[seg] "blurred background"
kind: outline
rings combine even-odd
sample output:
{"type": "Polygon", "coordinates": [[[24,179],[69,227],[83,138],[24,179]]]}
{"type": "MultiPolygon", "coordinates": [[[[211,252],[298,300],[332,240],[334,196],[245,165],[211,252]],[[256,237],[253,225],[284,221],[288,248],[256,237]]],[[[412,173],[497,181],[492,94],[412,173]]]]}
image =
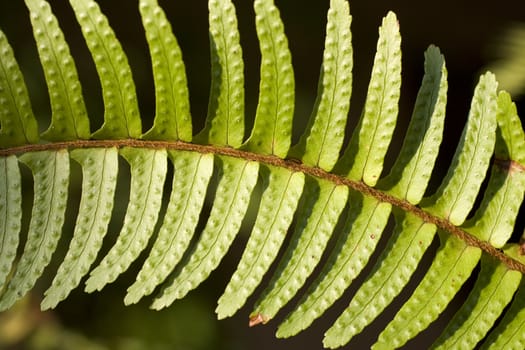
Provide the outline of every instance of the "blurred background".
{"type": "MultiPolygon", "coordinates": [[[[67,245],[74,223],[74,215],[68,215],[60,248],[35,289],[10,311],[0,314],[0,349],[303,349],[321,349],[323,334],[347,304],[356,287],[352,286],[338,303],[308,330],[289,340],[275,339],[274,333],[285,312],[265,326],[248,328],[248,318],[254,298],[233,318],[217,322],[214,312],[215,305],[240,257],[249,229],[246,225],[223,262],[206,282],[184,299],[159,312],[148,310],[151,297],[134,306],[124,307],[123,300],[126,288],[133,282],[144,254],[130,270],[102,292],[88,295],[79,288],[54,311],[40,313],[39,304],[43,292],[49,285],[67,245]]],[[[510,91],[517,103],[519,113],[525,116],[525,4],[523,0],[471,1],[443,0],[437,3],[409,0],[387,1],[351,1],[354,60],[354,84],[348,128],[349,134],[357,122],[366,94],[381,19],[390,9],[398,15],[402,39],[403,61],[403,78],[399,121],[395,138],[386,166],[394,160],[408,122],[423,73],[423,53],[430,44],[438,45],[445,56],[449,77],[448,107],[444,141],[441,147],[438,168],[433,177],[431,188],[439,182],[455,149],[468,113],[472,92],[481,72],[490,69],[496,73],[501,87],[510,91]]],[[[293,58],[296,82],[295,142],[303,131],[314,104],[323,50],[328,0],[285,1],[275,0],[280,9],[293,58]]],[[[172,24],[186,63],[194,130],[198,131],[204,126],[210,85],[207,10],[207,0],[184,1],[158,0],[172,24]]],[[[138,11],[138,0],[98,0],[102,10],[107,16],[126,52],[133,71],[145,131],[151,126],[155,105],[149,55],[138,11]]],[[[49,100],[32,33],[27,10],[22,0],[10,1],[0,1],[0,28],[8,37],[26,79],[34,110],[42,129],[46,129],[50,119],[49,100]]],[[[83,86],[93,131],[102,124],[103,106],[96,72],[71,9],[66,1],[50,0],[51,4],[71,47],[83,86]]],[[[252,124],[257,101],[260,56],[254,27],[253,0],[234,0],[237,10],[245,63],[247,134],[252,124]]],[[[351,348],[364,349],[374,342],[376,333],[390,320],[395,310],[387,309],[383,317],[350,344],[351,348]]],[[[444,322],[451,312],[450,307],[431,329],[408,344],[407,349],[424,348],[429,334],[442,331],[444,322]]],[[[124,216],[126,200],[117,203],[107,242],[114,241],[119,228],[119,220],[124,216]]],[[[122,180],[117,191],[126,197],[126,169],[123,163],[122,180]]],[[[80,196],[79,182],[71,184],[71,196],[80,196]]],[[[513,239],[517,241],[524,226],[521,222],[513,239]]],[[[456,300],[463,299],[468,291],[464,288],[456,300]]],[[[30,214],[30,201],[26,200],[25,213],[30,214]]],[[[31,179],[26,170],[24,176],[31,179]]]]}

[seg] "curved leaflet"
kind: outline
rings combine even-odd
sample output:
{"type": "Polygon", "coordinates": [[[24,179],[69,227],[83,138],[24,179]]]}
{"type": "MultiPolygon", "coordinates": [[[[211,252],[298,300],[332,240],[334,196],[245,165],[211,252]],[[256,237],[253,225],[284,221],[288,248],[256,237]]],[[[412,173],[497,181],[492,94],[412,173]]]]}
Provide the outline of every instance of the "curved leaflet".
{"type": "Polygon", "coordinates": [[[90,135],[89,121],[76,68],[68,46],[48,3],[42,0],[24,0],[30,11],[34,35],[39,53],[41,63],[44,71],[50,98],[52,114],[52,121],[47,131],[43,133],[42,137],[48,140],[57,141],[83,139],[88,139],[90,135]]]}
{"type": "Polygon", "coordinates": [[[162,292],[161,296],[155,299],[151,307],[157,310],[168,306],[175,300],[183,297],[203,281],[218,265],[230,246],[239,231],[241,223],[249,204],[251,194],[257,181],[258,163],[225,157],[221,157],[222,173],[216,193],[215,200],[206,225],[188,261],[184,261],[176,276],[162,292]]]}
{"type": "Polygon", "coordinates": [[[76,149],[71,152],[71,157],[81,164],[83,176],[82,194],[74,232],[70,243],[69,249],[54,278],[51,287],[45,291],[45,297],[40,305],[43,310],[55,307],[59,302],[65,299],[74,288],[78,286],[82,277],[86,275],[95,259],[103,243],[103,239],[106,234],[113,207],[118,168],[118,152],[116,148],[100,149],[76,149]]]}
{"type": "Polygon", "coordinates": [[[216,310],[219,319],[231,316],[241,307],[259,284],[277,255],[291,223],[302,192],[305,180],[304,174],[273,167],[261,167],[261,174],[266,183],[266,187],[262,195],[257,217],[242,257],[235,272],[218,302],[216,310]]]}
{"type": "MultiPolygon", "coordinates": [[[[520,283],[522,276],[520,272],[509,270],[508,267],[496,261],[489,256],[483,255],[481,259],[481,270],[477,281],[466,301],[449,323],[446,329],[436,341],[432,347],[434,349],[474,348],[479,341],[485,336],[497,319],[504,308],[511,300],[520,283]]],[[[513,255],[518,256],[516,246],[513,255]]]]}
{"type": "Polygon", "coordinates": [[[106,18],[101,12],[97,3],[92,0],[69,0],[72,6],[85,38],[86,42],[94,60],[102,88],[105,110],[104,125],[91,136],[99,139],[140,138],[142,131],[135,87],[127,59],[125,54],[106,18]]]}
{"type": "Polygon", "coordinates": [[[368,186],[375,186],[382,171],[384,158],[392,137],[398,114],[398,103],[400,94],[401,78],[401,40],[398,21],[394,13],[390,12],[384,19],[380,28],[376,54],[363,113],[358,126],[354,131],[348,147],[336,169],[351,179],[358,181],[362,179],[368,186]]]}
{"type": "Polygon", "coordinates": [[[350,104],[350,99],[352,88],[352,71],[353,63],[350,25],[351,21],[347,0],[332,0],[328,14],[326,32],[325,47],[318,90],[318,94],[310,121],[306,131],[292,151],[292,156],[300,157],[305,164],[311,166],[317,166],[327,171],[331,170],[338,159],[344,138],[344,131],[350,104]]]}
{"type": "Polygon", "coordinates": [[[169,152],[169,156],[174,165],[175,172],[169,204],[156,240],[133,285],[128,288],[128,292],[124,300],[126,304],[136,303],[145,295],[151,294],[156,286],[164,281],[180,261],[194,234],[204,202],[208,185],[213,171],[213,155],[209,154],[202,155],[189,152],[169,152]]]}
{"type": "Polygon", "coordinates": [[[250,316],[250,324],[265,323],[272,319],[283,306],[297,293],[320,260],[323,252],[332,234],[341,213],[346,205],[349,189],[344,186],[336,186],[328,181],[306,178],[303,203],[298,210],[298,222],[284,256],[279,263],[277,270],[256,305],[250,316]]]}
{"type": "Polygon", "coordinates": [[[381,203],[374,198],[366,197],[359,193],[352,191],[349,198],[350,206],[346,224],[333,252],[316,281],[314,281],[297,307],[285,320],[279,327],[277,333],[277,337],[288,337],[296,334],[311,325],[313,321],[324,313],[329,305],[333,304],[338,299],[366,265],[378,242],[387,223],[391,210],[391,204],[381,203]]]}
{"type": "Polygon", "coordinates": [[[13,276],[9,281],[4,293],[0,298],[0,310],[5,310],[10,307],[33,287],[45,268],[49,263],[61,236],[68,195],[69,173],[69,156],[67,150],[47,151],[26,153],[19,159],[30,168],[34,177],[34,200],[29,229],[27,236],[27,241],[13,276]]]}
{"type": "Polygon", "coordinates": [[[211,59],[211,72],[212,78],[206,123],[205,127],[197,136],[198,140],[206,144],[227,145],[237,148],[242,144],[244,133],[244,67],[235,11],[235,8],[230,0],[209,0],[208,4],[209,10],[209,23],[211,59]]]}
{"type": "Polygon", "coordinates": [[[20,170],[16,156],[9,156],[7,157],[0,157],[0,286],[3,286],[12,268],[13,263],[16,257],[17,249],[19,244],[22,215],[22,184],[20,170]]]}
{"type": "Polygon", "coordinates": [[[4,34],[0,29],[0,52],[1,56],[0,63],[0,141],[0,147],[3,148],[36,143],[39,141],[38,125],[33,113],[26,86],[23,76],[15,59],[13,51],[4,34]]]}
{"type": "Polygon", "coordinates": [[[130,165],[131,171],[131,185],[129,202],[123,226],[114,245],[96,268],[91,271],[89,278],[86,282],[85,291],[90,292],[100,290],[107,284],[114,281],[119,275],[126,270],[146,246],[156,223],[161,204],[164,182],[167,170],[167,158],[165,150],[156,150],[132,148],[125,148],[119,151],[130,165]]]}
{"type": "Polygon", "coordinates": [[[282,158],[286,156],[290,147],[292,128],[292,121],[294,110],[295,83],[291,58],[287,40],[279,13],[272,0],[255,0],[254,4],[256,16],[256,24],[261,52],[261,58],[259,98],[254,125],[250,138],[246,142],[243,147],[248,150],[264,154],[272,154],[282,158]]]}
{"type": "Polygon", "coordinates": [[[171,26],[156,0],[140,0],[139,8],[149,47],[151,57],[155,88],[156,114],[153,127],[144,135],[144,139],[161,140],[173,140],[192,141],[192,127],[186,73],[181,51],[177,41],[171,30],[171,26]]]}

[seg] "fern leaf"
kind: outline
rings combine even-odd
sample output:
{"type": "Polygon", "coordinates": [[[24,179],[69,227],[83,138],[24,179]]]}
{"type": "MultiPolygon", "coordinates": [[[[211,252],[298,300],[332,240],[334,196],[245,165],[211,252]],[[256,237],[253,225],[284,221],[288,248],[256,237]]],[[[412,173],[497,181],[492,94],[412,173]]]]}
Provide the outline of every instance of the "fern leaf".
{"type": "MultiPolygon", "coordinates": [[[[411,297],[400,310],[394,319],[380,335],[376,348],[381,348],[388,344],[399,347],[418,333],[437,317],[459,289],[477,263],[480,256],[480,250],[466,245],[463,241],[455,242],[456,238],[445,237],[440,230],[442,245],[429,270],[411,297]]],[[[452,215],[460,225],[468,213],[461,207],[453,206],[458,202],[471,209],[475,200],[475,196],[468,196],[469,192],[476,193],[479,189],[482,179],[468,177],[462,172],[468,170],[470,174],[485,173],[494,145],[496,115],[496,84],[493,76],[488,74],[481,78],[474,94],[468,123],[464,130],[461,141],[449,172],[437,193],[446,193],[453,208],[440,208],[439,204],[443,197],[438,197],[437,204],[431,210],[441,210],[442,215],[450,219],[452,215]],[[454,212],[454,208],[458,208],[459,213],[454,212]],[[453,187],[457,189],[453,191],[448,189],[453,187]],[[458,153],[462,159],[457,159],[458,153]]]]}
{"type": "Polygon", "coordinates": [[[338,186],[322,180],[307,179],[305,186],[304,201],[298,211],[299,219],[289,245],[284,256],[279,263],[277,270],[269,284],[257,302],[254,310],[250,316],[250,324],[265,323],[272,319],[281,308],[286,303],[297,293],[320,260],[323,252],[332,234],[341,213],[345,207],[348,196],[348,188],[344,186],[338,186]]]}
{"type": "Polygon", "coordinates": [[[0,252],[0,285],[4,285],[9,274],[16,256],[17,249],[19,242],[19,236],[21,228],[22,212],[22,191],[21,176],[17,158],[14,156],[0,157],[0,252]]]}
{"type": "MultiPolygon", "coordinates": [[[[371,274],[355,295],[347,309],[341,314],[334,324],[325,334],[324,344],[328,347],[337,347],[345,344],[356,334],[377,317],[382,310],[399,294],[415,270],[424,253],[432,241],[436,230],[434,225],[426,224],[418,217],[394,208],[393,212],[396,223],[393,234],[388,243],[387,247],[380,256],[371,274]]],[[[436,47],[430,47],[425,54],[425,75],[416,102],[409,128],[399,156],[389,176],[382,180],[379,186],[388,188],[389,192],[412,203],[418,203],[425,192],[431,170],[436,159],[438,146],[442,134],[447,86],[446,79],[446,71],[443,58],[436,47]]]]}
{"type": "Polygon", "coordinates": [[[151,307],[157,310],[168,306],[175,300],[181,298],[207,278],[211,272],[216,268],[223,257],[227,252],[238,232],[243,218],[247,210],[251,194],[256,184],[258,171],[258,163],[223,157],[221,178],[216,193],[216,197],[206,225],[197,244],[188,260],[184,262],[173,281],[163,290],[162,295],[155,299],[151,307]]]}
{"type": "Polygon", "coordinates": [[[19,158],[32,170],[34,178],[34,201],[27,241],[22,255],[17,265],[14,273],[0,299],[0,310],[5,310],[10,307],[20,298],[33,287],[36,281],[50,261],[52,254],[55,250],[60,237],[67,203],[69,176],[69,156],[66,150],[49,151],[26,153],[19,158]]]}
{"type": "Polygon", "coordinates": [[[425,74],[417,96],[412,116],[404,142],[398,157],[389,175],[380,181],[380,186],[396,197],[405,199],[412,204],[418,204],[425,193],[438,153],[439,146],[442,140],[448,87],[447,80],[447,72],[444,59],[437,47],[431,45],[425,53],[425,74]]]}
{"type": "Polygon", "coordinates": [[[38,126],[32,110],[26,86],[21,71],[15,59],[14,54],[3,32],[0,30],[0,53],[2,58],[0,64],[0,147],[4,148],[28,144],[37,143],[39,139],[38,126]]]}
{"type": "Polygon", "coordinates": [[[316,103],[307,130],[293,150],[292,156],[300,155],[304,164],[311,166],[317,166],[329,172],[338,160],[344,137],[344,133],[350,102],[350,97],[352,89],[352,71],[353,63],[350,26],[351,18],[347,1],[343,0],[332,0],[328,14],[324,56],[316,103]]]}
{"type": "MultiPolygon", "coordinates": [[[[435,342],[432,348],[439,349],[464,348],[473,348],[484,336],[490,329],[505,307],[511,300],[520,283],[522,276],[520,272],[510,270],[507,266],[487,255],[483,255],[481,261],[481,270],[477,281],[466,301],[450,322],[447,328],[435,342]]],[[[517,246],[513,246],[514,257],[518,257],[517,246]]]]}
{"type": "Polygon", "coordinates": [[[303,299],[296,308],[279,327],[277,333],[277,337],[288,337],[296,334],[300,331],[305,329],[342,295],[344,291],[357,276],[365,266],[376,246],[387,223],[391,210],[391,204],[381,203],[374,198],[364,197],[360,193],[351,192],[349,201],[350,207],[345,227],[334,251],[327,264],[320,273],[320,278],[313,283],[303,299]]]}
{"type": "Polygon", "coordinates": [[[496,94],[497,84],[494,75],[487,73],[481,77],[476,88],[472,102],[468,121],[448,172],[439,189],[429,201],[435,201],[432,205],[424,204],[425,209],[434,214],[448,219],[454,225],[462,224],[474,204],[475,197],[483,180],[494,149],[496,124],[497,104],[496,94]]]}
{"type": "MultiPolygon", "coordinates": [[[[525,161],[525,134],[519,117],[517,113],[516,106],[512,101],[510,95],[503,91],[499,93],[498,100],[498,127],[499,125],[501,135],[498,135],[505,141],[496,144],[495,151],[495,155],[498,160],[514,162],[518,164],[523,164],[525,161]]],[[[510,170],[515,170],[512,166],[510,170]]],[[[516,172],[512,172],[513,176],[516,172]]]]}
{"type": "Polygon", "coordinates": [[[519,155],[519,148],[525,144],[525,140],[513,138],[511,134],[506,133],[502,135],[501,130],[510,127],[509,120],[517,120],[517,115],[510,114],[503,117],[502,113],[513,112],[507,108],[509,100],[505,92],[499,95],[499,111],[498,115],[499,127],[496,140],[496,146],[498,150],[496,154],[497,160],[493,165],[490,179],[482,201],[475,215],[464,227],[466,231],[486,241],[490,242],[496,247],[501,247],[511,236],[521,202],[523,198],[525,189],[525,174],[513,172],[510,164],[501,164],[502,161],[511,161],[515,155],[519,155]],[[513,155],[506,150],[514,148],[513,155]]]}
{"type": "Polygon", "coordinates": [[[94,138],[102,139],[129,138],[140,138],[142,132],[135,87],[125,53],[110,26],[106,18],[101,12],[96,2],[92,0],[69,0],[77,19],[81,26],[86,42],[94,60],[101,82],[105,108],[104,123],[101,128],[93,134],[94,138]]]}
{"type": "Polygon", "coordinates": [[[42,0],[24,0],[30,11],[33,30],[48,87],[51,104],[52,116],[51,124],[46,132],[42,134],[43,138],[53,141],[58,141],[82,139],[88,139],[90,135],[89,121],[83,98],[80,84],[73,59],[70,54],[68,46],[48,3],[42,0]]]}
{"type": "Polygon", "coordinates": [[[489,335],[486,340],[480,348],[484,350],[490,349],[495,350],[503,349],[516,350],[523,349],[525,346],[525,280],[522,279],[520,286],[509,309],[503,318],[489,335]]]}
{"type": "Polygon", "coordinates": [[[102,149],[76,149],[71,152],[71,157],[81,164],[83,172],[82,196],[75,228],[68,252],[60,266],[54,278],[51,286],[45,293],[46,297],[42,301],[41,306],[43,310],[55,307],[61,301],[65,299],[72,289],[78,286],[82,277],[87,274],[102,245],[111,216],[117,179],[118,167],[118,151],[114,148],[102,149]]]}
{"type": "Polygon", "coordinates": [[[40,135],[24,80],[7,39],[0,31],[0,258],[0,310],[6,310],[32,288],[49,263],[60,238],[69,199],[70,157],[82,167],[82,192],[73,235],[40,307],[51,308],[67,297],[87,273],[99,254],[107,234],[119,179],[119,153],[129,165],[130,185],[125,216],[113,245],[87,278],[85,291],[100,290],[130,268],[143,250],[145,259],[123,302],[134,304],[163,285],[151,308],[161,309],[184,297],[206,279],[225,257],[244,224],[252,231],[238,265],[215,309],[219,318],[229,317],[239,310],[267,276],[269,281],[251,312],[249,326],[268,322],[302,290],[297,303],[278,328],[277,337],[289,337],[305,329],[333,305],[369,264],[371,271],[334,324],[325,334],[324,346],[341,347],[368,326],[399,296],[418,267],[425,276],[378,338],[372,349],[397,349],[428,327],[444,310],[479,264],[482,268],[472,292],[433,346],[437,348],[475,348],[494,326],[483,347],[522,349],[525,343],[524,282],[524,246],[511,241],[525,193],[525,134],[509,94],[500,91],[492,73],[483,74],[475,90],[467,123],[443,181],[434,195],[424,198],[442,140],[447,90],[447,71],[440,50],[432,46],[425,52],[425,73],[402,147],[390,173],[382,178],[383,165],[396,125],[401,83],[401,40],[396,16],[390,12],[382,21],[367,95],[361,117],[342,156],[341,152],[351,97],[353,57],[348,0],[331,0],[327,18],[325,47],[315,104],[304,134],[291,149],[295,86],[291,55],[280,14],[273,0],[254,0],[257,33],[261,54],[259,98],[251,136],[244,142],[244,68],[236,11],[232,0],[208,0],[212,77],[205,129],[193,137],[187,81],[181,50],[158,0],[139,0],[139,9],[151,57],[156,99],[154,126],[143,135],[132,73],[122,48],[96,0],[70,0],[101,82],[105,111],[103,127],[91,134],[76,68],[56,18],[46,0],[25,0],[50,96],[52,114],[49,129],[40,135]],[[23,190],[19,160],[33,172],[34,197],[27,238],[21,233],[23,190]],[[429,268],[418,266],[438,231],[440,246],[429,268]],[[169,160],[173,164],[174,174],[166,210],[161,210],[169,160]],[[377,244],[391,217],[396,224],[385,246],[377,244]],[[245,217],[250,205],[257,209],[255,223],[245,217]],[[15,265],[20,237],[27,240],[15,265]],[[204,210],[205,199],[210,200],[211,210],[204,210]],[[200,233],[200,220],[208,220],[200,233]],[[276,262],[273,275],[265,276],[276,262]],[[38,142],[41,135],[51,143],[38,142]],[[260,180],[261,192],[254,190],[260,180]]]}
{"type": "Polygon", "coordinates": [[[431,267],[410,298],[403,306],[392,321],[380,335],[377,342],[371,349],[386,349],[399,348],[430,324],[441,312],[457,292],[461,286],[469,276],[472,270],[476,265],[481,255],[481,249],[469,246],[454,236],[450,236],[440,232],[442,243],[431,267]]]}
{"type": "Polygon", "coordinates": [[[304,186],[305,178],[304,174],[274,167],[261,167],[261,174],[265,182],[265,189],[262,195],[257,217],[249,239],[240,262],[218,303],[216,310],[219,319],[233,315],[245,302],[259,284],[272,263],[275,259],[284,240],[298,204],[304,186]]]}
{"type": "Polygon", "coordinates": [[[489,227],[475,228],[485,233],[477,232],[477,236],[487,240],[495,247],[502,247],[508,240],[513,232],[517,214],[524,196],[525,186],[525,173],[516,170],[516,164],[523,164],[525,159],[525,137],[521,123],[516,111],[516,107],[512,102],[509,95],[502,91],[498,97],[498,131],[496,135],[495,158],[491,179],[496,183],[488,188],[485,195],[491,199],[492,206],[488,208],[482,202],[483,211],[479,210],[479,216],[485,214],[493,219],[489,227]]]}
{"type": "Polygon", "coordinates": [[[344,172],[351,179],[358,181],[362,179],[367,185],[372,186],[376,184],[382,172],[384,158],[393,133],[397,118],[401,81],[401,58],[399,26],[395,14],[391,12],[383,19],[383,23],[379,31],[379,37],[375,59],[362,118],[352,136],[349,146],[339,164],[337,172],[344,172]]]}
{"type": "Polygon", "coordinates": [[[131,185],[129,202],[123,226],[115,244],[96,268],[90,273],[90,277],[86,282],[85,291],[90,292],[102,289],[106,284],[114,281],[120,273],[124,272],[146,246],[155,226],[160,208],[165,177],[167,171],[166,150],[155,150],[132,148],[125,148],[120,151],[122,155],[130,165],[131,171],[131,185]]]}
{"type": "Polygon", "coordinates": [[[155,85],[156,113],[153,127],[144,135],[144,139],[161,140],[180,140],[189,142],[192,138],[192,128],[186,74],[181,51],[176,38],[171,31],[171,26],[156,0],[140,0],[139,7],[150,50],[155,85]]]}
{"type": "Polygon", "coordinates": [[[156,240],[134,284],[128,288],[128,292],[125,298],[125,304],[137,303],[144,295],[150,295],[156,286],[165,280],[170,273],[180,261],[190,243],[199,219],[199,215],[203,206],[207,188],[213,171],[213,156],[209,154],[205,155],[195,154],[188,152],[170,152],[169,156],[174,165],[175,172],[169,204],[156,240]]]}
{"type": "Polygon", "coordinates": [[[259,101],[257,108],[253,130],[250,137],[243,147],[247,150],[265,154],[272,154],[282,158],[286,156],[290,147],[293,115],[294,111],[294,91],[295,83],[290,53],[282,22],[279,15],[279,11],[275,6],[272,0],[255,0],[254,4],[256,16],[256,24],[262,57],[261,62],[259,101]]]}
{"type": "Polygon", "coordinates": [[[212,79],[206,126],[198,137],[199,141],[207,144],[226,145],[237,148],[242,144],[244,134],[244,67],[234,6],[230,0],[209,0],[209,9],[210,42],[212,66],[212,79]]]}
{"type": "Polygon", "coordinates": [[[387,246],[379,258],[370,275],[353,297],[349,305],[325,334],[323,342],[326,348],[336,348],[347,343],[375,319],[392,301],[406,285],[417,267],[424,253],[431,243],[436,231],[435,225],[425,223],[418,217],[410,213],[406,213],[396,208],[392,208],[396,223],[392,237],[389,241],[387,246]]]}

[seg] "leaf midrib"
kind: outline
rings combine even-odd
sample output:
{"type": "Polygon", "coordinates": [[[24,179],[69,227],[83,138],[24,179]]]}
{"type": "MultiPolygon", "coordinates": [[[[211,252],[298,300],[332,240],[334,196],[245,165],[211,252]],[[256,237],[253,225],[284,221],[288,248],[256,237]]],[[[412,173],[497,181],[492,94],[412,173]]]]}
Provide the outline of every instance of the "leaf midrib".
{"type": "MultiPolygon", "coordinates": [[[[18,155],[28,152],[36,152],[40,151],[83,148],[107,148],[114,147],[118,148],[129,147],[152,149],[180,150],[208,154],[227,156],[257,162],[298,172],[328,181],[338,185],[344,185],[367,196],[371,196],[382,202],[388,203],[404,211],[409,212],[420,218],[425,222],[434,224],[442,230],[459,238],[468,245],[480,248],[488,254],[499,260],[509,268],[525,274],[525,264],[506,254],[486,241],[480,239],[460,228],[453,225],[450,221],[432,214],[402,199],[397,198],[387,193],[369,186],[362,182],[349,179],[343,176],[325,171],[319,168],[306,165],[294,159],[283,159],[273,155],[266,155],[232,148],[213,145],[202,145],[178,141],[154,141],[134,139],[121,139],[119,140],[79,140],[39,144],[32,144],[8,148],[0,150],[0,157],[11,155],[18,155]]],[[[495,157],[493,164],[505,169],[508,162],[512,163],[514,171],[525,172],[525,165],[512,160],[502,160],[495,157]]]]}

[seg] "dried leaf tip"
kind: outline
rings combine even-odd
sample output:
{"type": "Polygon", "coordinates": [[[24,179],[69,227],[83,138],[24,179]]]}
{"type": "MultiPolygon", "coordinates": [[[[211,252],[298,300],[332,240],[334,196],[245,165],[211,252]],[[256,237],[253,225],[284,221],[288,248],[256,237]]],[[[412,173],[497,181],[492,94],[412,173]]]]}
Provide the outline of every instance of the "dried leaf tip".
{"type": "Polygon", "coordinates": [[[256,314],[250,317],[249,322],[249,327],[252,327],[262,323],[263,324],[264,324],[268,321],[266,317],[259,313],[256,314]]]}

